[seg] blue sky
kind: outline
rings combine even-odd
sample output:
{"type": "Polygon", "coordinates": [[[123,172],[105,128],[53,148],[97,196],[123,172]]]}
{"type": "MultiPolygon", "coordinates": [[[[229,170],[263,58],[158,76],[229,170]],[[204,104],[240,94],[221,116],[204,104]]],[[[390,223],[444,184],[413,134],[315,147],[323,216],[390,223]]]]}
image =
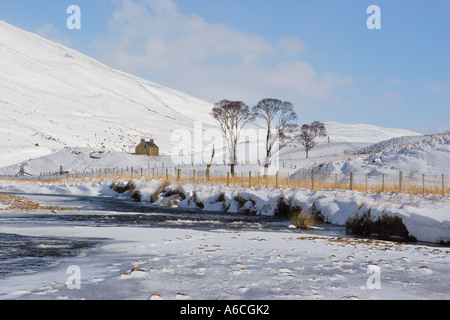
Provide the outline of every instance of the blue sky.
{"type": "Polygon", "coordinates": [[[316,120],[349,123],[366,123],[389,127],[403,128],[429,133],[450,129],[450,10],[450,0],[417,1],[409,0],[258,0],[52,0],[1,0],[0,5],[0,19],[19,27],[67,45],[97,59],[110,66],[213,102],[226,98],[241,100],[252,106],[264,98],[271,97],[290,101],[295,105],[301,124],[316,120]],[[74,4],[81,8],[81,30],[70,30],[66,28],[67,7],[74,4]],[[365,24],[370,15],[366,11],[370,5],[378,5],[381,10],[381,30],[369,30],[365,24]]]}

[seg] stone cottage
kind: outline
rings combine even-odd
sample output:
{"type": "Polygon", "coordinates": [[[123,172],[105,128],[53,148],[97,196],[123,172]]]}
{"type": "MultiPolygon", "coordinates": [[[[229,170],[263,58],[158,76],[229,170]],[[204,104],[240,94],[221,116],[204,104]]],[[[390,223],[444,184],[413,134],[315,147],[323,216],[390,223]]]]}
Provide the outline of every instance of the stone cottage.
{"type": "Polygon", "coordinates": [[[141,139],[141,142],[136,146],[135,150],[135,154],[138,155],[155,156],[159,156],[159,147],[155,144],[153,139],[149,140],[151,141],[146,141],[145,139],[141,139]]]}

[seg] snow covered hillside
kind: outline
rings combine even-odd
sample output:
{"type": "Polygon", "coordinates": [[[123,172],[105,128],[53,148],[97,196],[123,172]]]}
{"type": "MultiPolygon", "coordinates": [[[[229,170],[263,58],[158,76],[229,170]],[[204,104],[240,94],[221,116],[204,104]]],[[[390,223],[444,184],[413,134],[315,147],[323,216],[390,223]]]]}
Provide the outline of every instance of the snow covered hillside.
{"type": "Polygon", "coordinates": [[[325,161],[322,163],[299,170],[296,175],[310,173],[313,169],[316,173],[325,174],[342,174],[347,175],[351,172],[357,175],[361,175],[378,176],[382,174],[397,174],[402,170],[405,174],[416,175],[426,174],[433,175],[449,174],[450,170],[450,133],[420,136],[408,136],[386,140],[363,148],[357,151],[358,156],[350,156],[345,159],[333,161],[325,161]]]}
{"type": "MultiPolygon", "coordinates": [[[[145,167],[150,164],[130,155],[141,138],[153,138],[164,156],[158,159],[159,165],[171,162],[170,154],[183,143],[183,149],[196,148],[190,140],[174,140],[172,135],[176,129],[192,133],[195,121],[202,120],[202,130],[219,129],[209,113],[214,105],[188,95],[110,68],[82,54],[64,46],[47,40],[0,21],[0,134],[3,138],[0,142],[0,169],[0,174],[16,174],[21,164],[25,164],[28,172],[35,174],[41,172],[58,170],[61,165],[67,170],[76,171],[90,170],[94,168],[123,167],[130,166],[145,167]],[[94,158],[81,156],[92,152],[104,155],[94,158]]],[[[330,139],[326,138],[319,141],[318,146],[310,152],[310,158],[306,160],[302,146],[284,149],[276,163],[277,168],[293,170],[327,161],[341,159],[345,150],[352,152],[374,143],[395,137],[420,135],[409,130],[386,128],[362,124],[344,124],[333,122],[325,122],[330,139]]],[[[216,150],[216,162],[223,165],[222,150],[216,150]]]]}
{"type": "Polygon", "coordinates": [[[395,128],[385,128],[373,125],[365,124],[344,124],[332,121],[324,122],[326,126],[327,132],[330,137],[331,141],[354,143],[371,144],[397,137],[412,136],[417,136],[422,134],[408,130],[395,128]]]}
{"type": "Polygon", "coordinates": [[[78,52],[0,21],[0,134],[3,138],[0,142],[0,167],[52,153],[67,147],[84,147],[131,152],[141,138],[155,138],[163,153],[168,153],[177,142],[171,142],[171,129],[191,129],[195,119],[204,121],[202,126],[215,125],[209,114],[212,104],[182,93],[110,68],[78,52]]]}

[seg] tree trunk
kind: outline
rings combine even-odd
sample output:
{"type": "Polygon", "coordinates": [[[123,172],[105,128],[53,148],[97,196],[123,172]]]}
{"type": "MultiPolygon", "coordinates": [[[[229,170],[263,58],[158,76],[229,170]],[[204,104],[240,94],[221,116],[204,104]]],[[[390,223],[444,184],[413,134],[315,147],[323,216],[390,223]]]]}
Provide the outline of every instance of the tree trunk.
{"type": "Polygon", "coordinates": [[[269,157],[266,157],[264,167],[264,177],[267,177],[268,176],[268,172],[270,164],[269,157]]]}
{"type": "Polygon", "coordinates": [[[231,164],[230,167],[231,167],[230,172],[231,170],[231,176],[234,177],[235,175],[235,164],[231,164]]]}
{"type": "Polygon", "coordinates": [[[208,164],[206,170],[206,178],[209,183],[210,180],[210,170],[211,164],[208,164]]]}
{"type": "Polygon", "coordinates": [[[268,175],[268,172],[269,166],[270,165],[266,164],[264,166],[264,177],[265,179],[268,175]]]}

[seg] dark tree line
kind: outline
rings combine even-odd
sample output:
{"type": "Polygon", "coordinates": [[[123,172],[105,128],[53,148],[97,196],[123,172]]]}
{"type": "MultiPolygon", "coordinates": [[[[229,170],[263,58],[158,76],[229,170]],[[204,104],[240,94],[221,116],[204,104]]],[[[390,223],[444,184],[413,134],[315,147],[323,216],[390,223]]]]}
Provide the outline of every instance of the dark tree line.
{"type": "Polygon", "coordinates": [[[230,158],[231,174],[235,175],[235,166],[237,163],[237,146],[242,130],[246,124],[257,119],[262,120],[265,125],[266,135],[264,140],[265,144],[264,175],[267,175],[271,159],[275,152],[279,151],[290,143],[294,143],[298,141],[305,147],[306,157],[309,157],[309,152],[316,144],[314,139],[319,136],[326,136],[326,129],[323,123],[316,121],[309,125],[307,124],[300,126],[294,122],[298,119],[292,103],[275,99],[263,99],[255,105],[252,109],[242,101],[235,101],[223,100],[215,104],[211,114],[213,118],[217,120],[226,140],[230,158]]]}

